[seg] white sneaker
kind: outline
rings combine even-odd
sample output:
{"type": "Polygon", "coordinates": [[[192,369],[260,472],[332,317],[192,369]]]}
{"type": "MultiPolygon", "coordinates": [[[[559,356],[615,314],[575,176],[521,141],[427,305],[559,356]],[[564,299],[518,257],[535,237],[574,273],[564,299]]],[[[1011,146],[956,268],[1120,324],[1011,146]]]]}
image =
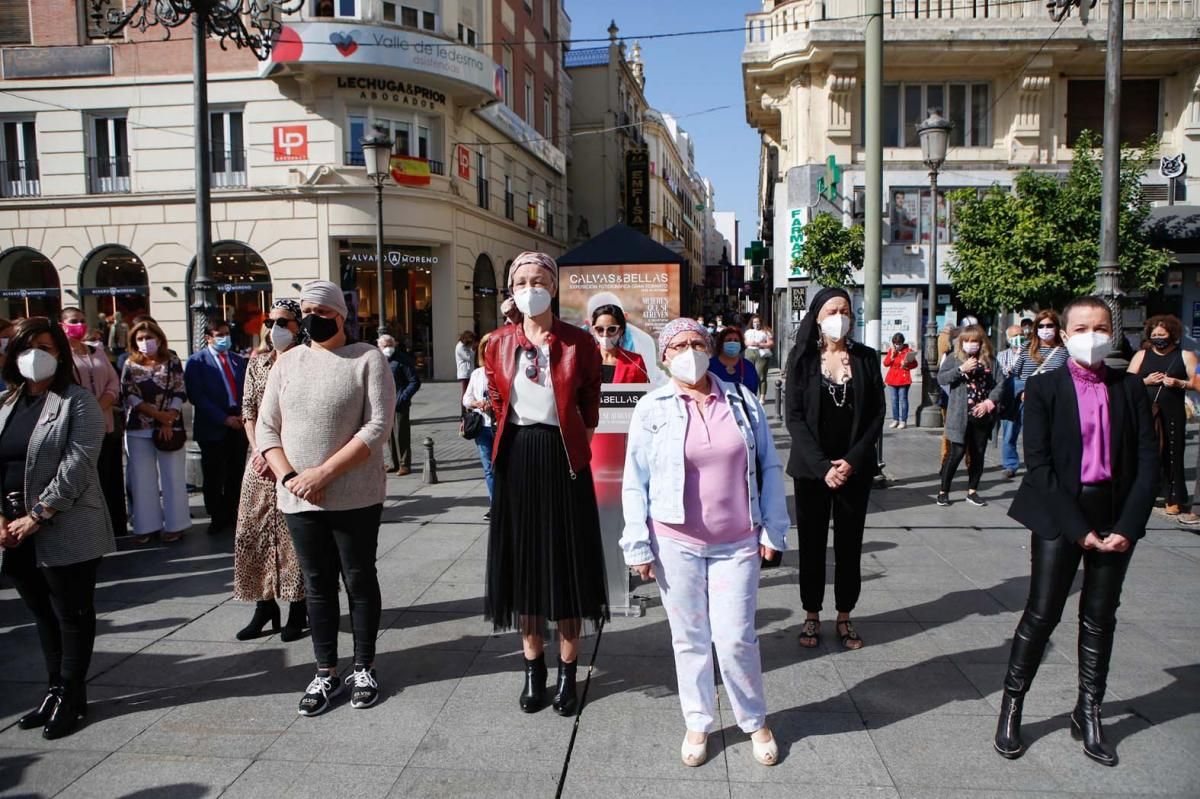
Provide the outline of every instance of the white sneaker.
{"type": "Polygon", "coordinates": [[[898,428],[901,429],[905,429],[907,425],[907,423],[903,421],[902,421],[898,423],[898,428]]]}
{"type": "Polygon", "coordinates": [[[892,429],[897,429],[900,425],[901,424],[897,421],[893,420],[890,424],[889,427],[892,429]]]}

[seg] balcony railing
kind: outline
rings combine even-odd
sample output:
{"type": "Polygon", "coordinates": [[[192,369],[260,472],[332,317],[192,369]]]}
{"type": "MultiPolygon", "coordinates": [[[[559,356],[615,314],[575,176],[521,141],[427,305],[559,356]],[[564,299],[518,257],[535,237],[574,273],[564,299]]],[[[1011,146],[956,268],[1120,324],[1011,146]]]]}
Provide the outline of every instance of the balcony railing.
{"type": "Polygon", "coordinates": [[[214,151],[211,157],[211,184],[213,188],[242,188],[247,186],[246,155],[245,150],[225,150],[223,151],[214,151]]]}
{"type": "MultiPolygon", "coordinates": [[[[344,164],[348,166],[352,166],[365,167],[365,158],[362,150],[354,150],[344,152],[344,164]]],[[[431,174],[445,176],[445,164],[441,161],[430,159],[428,161],[431,174]]]]}
{"type": "Polygon", "coordinates": [[[0,161],[0,197],[28,197],[40,195],[40,177],[38,161],[34,159],[28,160],[0,161]]]}
{"type": "Polygon", "coordinates": [[[88,192],[94,194],[127,193],[131,191],[130,168],[129,156],[99,157],[92,156],[87,159],[88,171],[88,192]]]}
{"type": "Polygon", "coordinates": [[[443,162],[430,159],[428,161],[431,174],[435,175],[444,176],[445,174],[445,166],[443,162]]]}
{"type": "MultiPolygon", "coordinates": [[[[1048,13],[1045,0],[883,0],[884,19],[900,22],[907,20],[982,21],[994,20],[1000,23],[1013,20],[1054,25],[1048,13]]],[[[865,0],[796,0],[781,5],[771,12],[746,14],[746,45],[762,44],[797,31],[808,29],[811,25],[842,20],[860,25],[869,13],[865,0]]],[[[1200,18],[1200,4],[1194,0],[1130,0],[1124,4],[1124,19],[1133,22],[1175,22],[1200,18]]],[[[1108,7],[1107,3],[1099,3],[1089,11],[1089,20],[1102,21],[1107,19],[1108,7]]]]}

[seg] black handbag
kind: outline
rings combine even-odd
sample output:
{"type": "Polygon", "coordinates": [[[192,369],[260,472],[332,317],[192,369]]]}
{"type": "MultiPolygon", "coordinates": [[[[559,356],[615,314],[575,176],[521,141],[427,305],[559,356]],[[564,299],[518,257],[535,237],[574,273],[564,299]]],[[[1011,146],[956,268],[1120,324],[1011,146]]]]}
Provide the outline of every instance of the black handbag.
{"type": "Polygon", "coordinates": [[[464,439],[473,440],[477,438],[484,426],[483,415],[473,410],[464,410],[460,427],[460,434],[464,439]]]}

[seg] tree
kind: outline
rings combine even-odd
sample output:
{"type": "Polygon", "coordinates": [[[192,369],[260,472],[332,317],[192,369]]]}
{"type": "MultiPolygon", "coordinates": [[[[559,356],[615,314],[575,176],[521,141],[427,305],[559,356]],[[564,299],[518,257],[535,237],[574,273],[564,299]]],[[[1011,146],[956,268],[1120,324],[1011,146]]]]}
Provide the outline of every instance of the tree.
{"type": "Polygon", "coordinates": [[[800,255],[792,260],[791,266],[802,271],[814,282],[822,286],[846,286],[852,282],[852,272],[862,269],[864,258],[864,232],[862,226],[844,227],[840,220],[828,213],[821,213],[803,227],[803,245],[800,255]]]}
{"type": "MultiPolygon", "coordinates": [[[[1016,177],[1013,193],[996,186],[980,195],[972,188],[951,193],[957,240],[948,268],[953,286],[967,308],[978,313],[998,313],[1027,308],[1060,308],[1071,299],[1093,291],[1099,255],[1101,200],[1101,166],[1096,137],[1086,130],[1075,143],[1072,166],[1065,177],[1025,170],[1016,177]]],[[[1123,286],[1128,290],[1150,291],[1157,288],[1172,257],[1166,251],[1151,247],[1141,227],[1150,210],[1141,193],[1141,179],[1157,151],[1157,140],[1150,139],[1140,148],[1122,148],[1120,184],[1119,257],[1123,286]]]]}

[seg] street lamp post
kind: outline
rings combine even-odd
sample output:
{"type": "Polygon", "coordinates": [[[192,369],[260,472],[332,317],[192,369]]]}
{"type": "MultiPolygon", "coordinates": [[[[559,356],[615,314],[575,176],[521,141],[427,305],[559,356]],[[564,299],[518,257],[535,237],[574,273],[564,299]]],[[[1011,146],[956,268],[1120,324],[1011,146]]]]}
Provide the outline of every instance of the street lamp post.
{"type": "Polygon", "coordinates": [[[195,266],[193,274],[192,343],[200,347],[208,322],[216,311],[215,286],[212,275],[211,194],[211,158],[208,111],[206,46],[210,38],[215,38],[224,50],[227,41],[239,48],[249,48],[260,62],[268,58],[281,25],[280,16],[298,11],[304,0],[129,0],[115,4],[108,0],[88,0],[89,16],[102,26],[106,36],[113,37],[130,27],[143,33],[154,26],[162,27],[168,39],[173,29],[191,21],[193,29],[193,64],[196,236],[195,266]]]}
{"type": "Polygon", "coordinates": [[[923,160],[929,171],[931,190],[930,212],[932,233],[930,243],[927,296],[927,316],[922,364],[922,381],[923,401],[919,410],[917,422],[920,427],[937,427],[943,424],[939,406],[936,377],[937,369],[937,340],[936,315],[938,248],[938,226],[937,211],[938,173],[946,157],[950,132],[953,128],[953,124],[941,116],[940,109],[934,108],[917,129],[923,160]]]}
{"type": "Polygon", "coordinates": [[[376,191],[376,235],[377,301],[379,319],[377,338],[387,334],[385,304],[384,260],[383,185],[390,173],[390,158],[393,143],[386,130],[376,125],[374,136],[362,139],[361,144],[364,155],[367,177],[374,183],[376,191]]]}

